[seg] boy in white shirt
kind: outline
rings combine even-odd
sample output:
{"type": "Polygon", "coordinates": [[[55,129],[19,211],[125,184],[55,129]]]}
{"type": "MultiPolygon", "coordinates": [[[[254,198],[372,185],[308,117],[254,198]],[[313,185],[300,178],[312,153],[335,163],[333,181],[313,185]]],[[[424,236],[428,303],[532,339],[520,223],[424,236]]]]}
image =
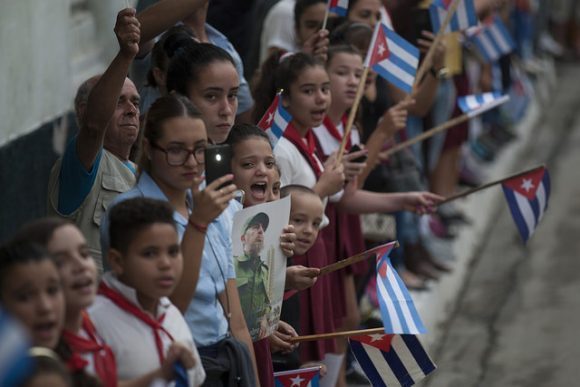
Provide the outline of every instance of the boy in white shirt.
{"type": "Polygon", "coordinates": [[[173,218],[173,209],[166,203],[152,199],[137,198],[123,201],[110,210],[110,247],[107,258],[113,270],[103,276],[95,303],[89,310],[90,316],[101,336],[114,352],[120,381],[139,378],[170,383],[179,374],[186,374],[176,370],[180,367],[186,368],[189,386],[200,386],[205,378],[205,373],[188,327],[182,315],[168,298],[178,283],[182,273],[182,258],[177,230],[173,218]]]}

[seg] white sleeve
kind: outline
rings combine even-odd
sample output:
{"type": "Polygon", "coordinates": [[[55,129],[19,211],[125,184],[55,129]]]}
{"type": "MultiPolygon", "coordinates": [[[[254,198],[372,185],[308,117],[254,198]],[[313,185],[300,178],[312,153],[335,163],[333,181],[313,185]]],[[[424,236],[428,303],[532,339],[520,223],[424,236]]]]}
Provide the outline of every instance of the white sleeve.
{"type": "Polygon", "coordinates": [[[269,48],[276,47],[288,51],[294,51],[296,47],[295,41],[294,14],[294,1],[286,1],[282,0],[271,8],[264,21],[261,37],[260,52],[260,64],[266,60],[269,48]]]}

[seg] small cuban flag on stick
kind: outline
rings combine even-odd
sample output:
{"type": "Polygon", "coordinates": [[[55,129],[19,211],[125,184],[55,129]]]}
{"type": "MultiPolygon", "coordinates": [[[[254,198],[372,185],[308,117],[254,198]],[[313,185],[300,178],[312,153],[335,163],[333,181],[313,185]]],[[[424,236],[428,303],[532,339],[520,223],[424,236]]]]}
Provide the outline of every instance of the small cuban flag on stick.
{"type": "MultiPolygon", "coordinates": [[[[465,30],[471,27],[477,26],[478,21],[473,0],[460,0],[456,12],[452,17],[450,22],[447,27],[443,32],[448,33],[454,31],[458,31],[465,30]]],[[[436,33],[440,31],[452,2],[451,0],[434,0],[429,9],[429,10],[433,31],[436,33]]]]}
{"type": "Polygon", "coordinates": [[[484,109],[486,111],[496,107],[508,101],[510,97],[506,95],[504,96],[498,92],[490,92],[488,93],[476,94],[459,97],[457,101],[460,109],[464,114],[468,114],[472,117],[476,116],[480,114],[480,110],[484,109]]]}
{"type": "Polygon", "coordinates": [[[411,386],[423,379],[437,368],[423,347],[417,336],[413,335],[399,335],[373,334],[371,335],[351,336],[349,340],[352,351],[364,372],[373,386],[411,386]]]}
{"type": "Polygon", "coordinates": [[[550,194],[550,177],[547,169],[543,166],[526,173],[509,179],[502,182],[502,187],[510,209],[513,218],[519,231],[524,243],[530,238],[546,211],[548,206],[548,201],[550,194]]]}
{"type": "Polygon", "coordinates": [[[279,92],[266,112],[257,125],[261,129],[265,130],[269,138],[273,148],[275,147],[278,141],[284,134],[284,132],[292,120],[292,116],[281,104],[281,92],[279,92]]]}
{"type": "Polygon", "coordinates": [[[319,387],[320,370],[320,366],[317,367],[312,367],[294,370],[278,372],[274,373],[275,387],[319,387]]]}
{"type": "Polygon", "coordinates": [[[323,22],[321,29],[326,29],[329,13],[333,13],[338,15],[342,17],[346,17],[348,10],[349,0],[329,0],[326,9],[323,22]]]}
{"type": "Polygon", "coordinates": [[[369,48],[365,61],[365,67],[371,68],[388,81],[406,93],[410,93],[412,90],[419,61],[420,50],[401,37],[381,22],[377,24],[369,48]]]}
{"type": "Polygon", "coordinates": [[[507,28],[498,16],[491,19],[491,22],[486,23],[481,27],[474,28],[467,31],[468,38],[468,42],[472,43],[477,49],[484,61],[488,62],[495,62],[502,56],[510,53],[515,49],[515,44],[511,35],[507,28]]]}
{"type": "Polygon", "coordinates": [[[423,324],[414,304],[409,292],[401,279],[391,264],[387,252],[377,259],[377,292],[381,315],[383,321],[385,333],[406,334],[418,334],[425,333],[426,329],[423,324]]]}

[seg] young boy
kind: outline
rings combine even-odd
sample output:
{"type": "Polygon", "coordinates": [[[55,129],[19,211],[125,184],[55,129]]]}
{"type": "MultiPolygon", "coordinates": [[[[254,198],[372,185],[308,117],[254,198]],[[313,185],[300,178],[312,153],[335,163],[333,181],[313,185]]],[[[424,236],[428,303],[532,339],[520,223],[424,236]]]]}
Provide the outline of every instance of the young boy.
{"type": "Polygon", "coordinates": [[[39,246],[27,241],[10,241],[0,247],[0,306],[15,318],[20,321],[30,337],[32,345],[53,349],[57,346],[63,326],[65,311],[65,302],[60,277],[56,264],[50,255],[39,246]]]}
{"type": "Polygon", "coordinates": [[[115,355],[119,380],[141,378],[153,381],[162,379],[168,382],[174,379],[174,369],[178,360],[187,371],[190,386],[200,386],[206,377],[189,329],[182,315],[167,297],[172,293],[182,274],[182,258],[177,230],[173,220],[173,210],[167,203],[145,198],[135,198],[121,202],[112,208],[110,214],[110,247],[107,258],[113,271],[103,276],[95,303],[88,311],[98,332],[111,347],[115,355]]]}

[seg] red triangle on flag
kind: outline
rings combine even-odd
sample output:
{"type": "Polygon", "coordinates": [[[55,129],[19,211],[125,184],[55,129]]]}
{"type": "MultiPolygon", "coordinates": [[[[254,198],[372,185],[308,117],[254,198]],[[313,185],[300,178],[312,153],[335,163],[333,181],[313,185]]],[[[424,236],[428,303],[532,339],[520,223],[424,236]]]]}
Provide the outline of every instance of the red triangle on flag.
{"type": "Polygon", "coordinates": [[[389,352],[391,348],[391,343],[395,335],[389,334],[385,334],[377,333],[379,334],[364,335],[354,336],[350,337],[351,340],[355,340],[370,346],[372,346],[384,352],[389,352]]]}
{"type": "Polygon", "coordinates": [[[545,168],[541,167],[526,174],[518,176],[503,182],[502,185],[520,194],[530,200],[535,199],[537,190],[540,185],[545,173],[545,168]]]}
{"type": "Polygon", "coordinates": [[[258,123],[257,126],[262,129],[265,130],[269,129],[272,125],[278,105],[278,103],[280,96],[278,93],[270,106],[258,123]]]}
{"type": "Polygon", "coordinates": [[[283,375],[276,374],[275,376],[278,381],[284,386],[293,387],[304,387],[308,385],[313,378],[313,377],[317,375],[320,369],[318,369],[309,371],[307,370],[296,370],[296,372],[289,372],[283,375]]]}
{"type": "Polygon", "coordinates": [[[369,63],[370,68],[371,67],[378,63],[382,62],[390,56],[390,53],[383,25],[379,25],[378,30],[377,36],[373,47],[369,63]]]}

